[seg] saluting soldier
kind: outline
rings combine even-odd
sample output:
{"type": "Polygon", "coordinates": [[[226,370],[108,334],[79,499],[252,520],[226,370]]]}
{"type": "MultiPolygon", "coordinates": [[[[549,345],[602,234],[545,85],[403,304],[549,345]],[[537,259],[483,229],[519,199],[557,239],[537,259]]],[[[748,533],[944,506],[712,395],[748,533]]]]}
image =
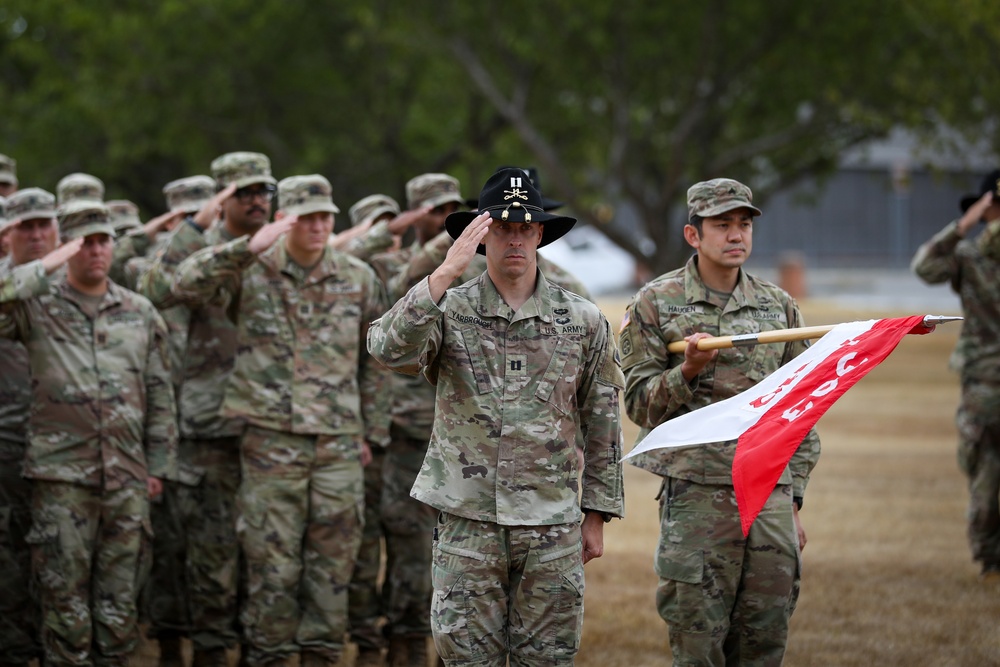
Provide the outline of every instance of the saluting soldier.
{"type": "Polygon", "coordinates": [[[197,252],[179,265],[172,289],[176,297],[188,303],[225,303],[237,317],[236,365],[226,385],[221,414],[243,420],[247,425],[240,444],[242,464],[239,532],[247,563],[247,597],[241,614],[251,665],[286,664],[298,653],[304,667],[332,666],[340,659],[347,626],[348,585],[361,538],[363,491],[362,463],[368,459],[371,446],[384,446],[388,438],[387,371],[368,356],[364,343],[369,323],[386,309],[384,289],[371,267],[328,246],[337,207],[333,204],[330,183],[320,175],[289,177],[278,183],[282,219],[249,236],[197,252]]]}
{"type": "Polygon", "coordinates": [[[541,198],[521,169],[502,169],[489,178],[478,199],[482,213],[456,212],[447,217],[447,231],[456,240],[443,263],[399,300],[369,331],[369,347],[375,357],[397,371],[422,374],[437,388],[432,438],[410,495],[440,511],[433,544],[431,624],[438,653],[448,665],[567,664],[571,664],[578,650],[583,620],[584,562],[602,555],[604,521],[622,516],[621,443],[618,395],[623,379],[610,326],[595,304],[550,283],[536,268],[536,249],[566,234],[576,220],[542,211],[541,198]],[[478,253],[486,256],[487,271],[458,287],[448,289],[478,253]],[[582,472],[575,449],[577,429],[584,434],[585,457],[582,472]]]}
{"type": "Polygon", "coordinates": [[[967,478],[970,498],[967,516],[967,535],[973,560],[979,565],[983,583],[1000,583],[1000,170],[994,170],[984,176],[978,192],[964,196],[959,203],[963,214],[948,224],[919,248],[912,261],[912,269],[923,280],[932,284],[948,282],[960,297],[965,320],[951,360],[951,367],[961,374],[961,401],[956,416],[959,435],[958,458],[960,468],[967,478]],[[972,232],[982,225],[977,236],[972,232]]]}
{"type": "MultiPolygon", "coordinates": [[[[30,549],[25,540],[30,528],[31,482],[22,475],[27,442],[27,428],[31,399],[31,384],[27,352],[21,342],[0,337],[0,517],[4,517],[0,522],[0,570],[6,574],[0,579],[0,665],[24,665],[41,655],[39,640],[39,612],[36,598],[31,593],[30,549]]],[[[3,262],[0,277],[17,267],[42,258],[57,247],[59,238],[54,195],[38,188],[26,188],[13,194],[7,202],[6,219],[0,223],[0,230],[10,242],[10,254],[3,262]]]]}
{"type": "Polygon", "coordinates": [[[127,664],[138,643],[137,598],[149,546],[149,498],[161,493],[161,479],[176,475],[176,414],[167,361],[165,324],[146,299],[111,282],[108,277],[114,237],[107,209],[99,202],[78,201],[67,204],[58,216],[64,245],[39,260],[19,267],[0,280],[0,335],[25,344],[33,382],[24,475],[33,481],[32,526],[28,536],[43,617],[42,638],[45,665],[127,664]],[[66,271],[50,277],[64,263],[66,271]]]}
{"type": "Polygon", "coordinates": [[[177,307],[187,310],[188,329],[178,400],[180,431],[178,506],[186,533],[184,545],[187,577],[182,591],[176,591],[172,599],[185,598],[190,617],[183,623],[166,607],[163,622],[154,624],[161,651],[161,663],[173,667],[182,664],[181,638],[191,637],[196,667],[223,667],[227,662],[226,651],[240,643],[238,596],[242,555],[236,532],[236,498],[241,476],[239,442],[245,426],[240,418],[221,414],[224,392],[234,366],[237,341],[237,326],[227,310],[229,294],[212,301],[177,299],[170,292],[177,266],[194,252],[258,232],[269,221],[276,184],[267,155],[241,151],[221,155],[211,162],[212,178],[198,176],[172,182],[164,188],[172,210],[187,215],[167,236],[164,246],[140,280],[140,291],[162,310],[177,307]],[[173,201],[178,190],[191,189],[192,197],[204,203],[196,212],[173,201]],[[178,623],[172,632],[163,627],[168,622],[178,623]]]}

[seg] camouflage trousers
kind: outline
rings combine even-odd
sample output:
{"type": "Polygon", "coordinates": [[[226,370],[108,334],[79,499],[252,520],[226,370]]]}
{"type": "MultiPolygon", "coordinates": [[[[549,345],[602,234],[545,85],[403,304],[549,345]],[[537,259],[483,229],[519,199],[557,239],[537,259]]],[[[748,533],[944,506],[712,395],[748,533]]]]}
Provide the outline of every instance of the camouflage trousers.
{"type": "Polygon", "coordinates": [[[42,638],[45,665],[125,665],[137,646],[139,639],[137,600],[140,586],[147,573],[150,529],[148,516],[149,506],[145,483],[114,490],[86,487],[71,483],[34,480],[32,505],[32,528],[26,540],[32,545],[32,562],[43,617],[42,638]]]}
{"type": "Polygon", "coordinates": [[[238,530],[247,565],[247,595],[241,614],[248,649],[247,664],[261,665],[308,651],[333,662],[340,657],[347,628],[348,588],[363,529],[363,474],[360,462],[359,436],[302,436],[250,426],[242,439],[242,480],[239,493],[240,511],[238,530]]]}
{"type": "Polygon", "coordinates": [[[387,619],[386,634],[390,637],[430,637],[431,571],[433,533],[438,514],[437,510],[411,497],[410,492],[422,464],[428,441],[410,438],[394,431],[383,469],[383,492],[381,500],[381,514],[385,532],[387,559],[386,574],[383,592],[387,619]]]}
{"type": "Polygon", "coordinates": [[[39,613],[37,603],[30,589],[31,575],[31,560],[29,547],[25,540],[31,525],[31,482],[21,477],[25,444],[0,439],[0,665],[22,664],[39,657],[41,652],[38,637],[39,613]]]}
{"type": "Polygon", "coordinates": [[[964,381],[962,396],[956,419],[960,439],[958,453],[959,466],[968,478],[970,498],[967,530],[973,559],[987,567],[1000,567],[1000,384],[964,381]]]}
{"type": "Polygon", "coordinates": [[[240,475],[239,437],[207,439],[182,439],[180,446],[183,473],[181,482],[164,481],[164,494],[151,506],[151,517],[154,531],[152,572],[144,594],[144,615],[150,624],[150,635],[159,638],[189,636],[196,651],[233,647],[239,642],[237,594],[240,568],[240,551],[236,531],[236,501],[240,475]]]}
{"type": "Polygon", "coordinates": [[[384,615],[382,599],[378,580],[382,565],[383,547],[383,529],[380,510],[380,503],[383,487],[382,476],[386,450],[381,447],[372,447],[372,460],[364,469],[364,526],[359,550],[349,588],[349,627],[352,641],[364,650],[379,650],[385,646],[382,624],[384,615]]]}
{"type": "Polygon", "coordinates": [[[584,581],[581,532],[579,523],[542,526],[502,526],[441,513],[437,522],[433,547],[431,624],[437,653],[448,666],[503,667],[509,665],[573,665],[582,632],[584,581]]]}
{"type": "Polygon", "coordinates": [[[794,523],[791,485],[778,485],[754,523],[747,538],[743,537],[733,486],[704,485],[667,477],[660,499],[661,533],[654,566],[660,579],[656,595],[658,613],[668,624],[674,667],[702,665],[780,666],[784,654],[790,618],[798,598],[800,572],[797,533],[794,523]]]}

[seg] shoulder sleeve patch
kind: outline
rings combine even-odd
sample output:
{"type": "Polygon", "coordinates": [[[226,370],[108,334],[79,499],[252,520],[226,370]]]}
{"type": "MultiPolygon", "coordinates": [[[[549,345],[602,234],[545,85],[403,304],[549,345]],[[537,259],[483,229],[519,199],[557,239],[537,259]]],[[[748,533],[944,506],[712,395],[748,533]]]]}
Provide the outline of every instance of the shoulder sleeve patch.
{"type": "Polygon", "coordinates": [[[615,346],[613,338],[609,338],[609,342],[610,348],[609,353],[605,355],[604,361],[598,373],[598,381],[604,384],[612,385],[619,389],[623,389],[625,382],[624,376],[621,367],[621,358],[617,346],[615,346]]]}

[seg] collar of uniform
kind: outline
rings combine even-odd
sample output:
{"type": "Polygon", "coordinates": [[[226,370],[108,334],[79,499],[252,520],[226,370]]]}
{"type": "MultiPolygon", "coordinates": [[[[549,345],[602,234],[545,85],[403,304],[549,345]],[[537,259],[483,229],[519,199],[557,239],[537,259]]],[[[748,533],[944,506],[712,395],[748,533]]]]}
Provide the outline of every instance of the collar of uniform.
{"type": "Polygon", "coordinates": [[[478,308],[480,316],[503,316],[511,322],[536,317],[547,323],[551,323],[553,319],[548,301],[543,295],[548,293],[549,284],[542,273],[536,267],[536,287],[530,298],[526,301],[516,313],[503,300],[489,276],[488,271],[484,271],[479,278],[480,298],[478,308]]]}
{"type": "MultiPolygon", "coordinates": [[[[708,290],[701,278],[697,265],[697,253],[688,260],[685,269],[685,300],[688,305],[699,302],[710,302],[708,290]]],[[[752,288],[748,274],[740,268],[739,277],[726,310],[731,310],[746,307],[757,307],[758,303],[755,292],[752,288]]]]}
{"type": "Polygon", "coordinates": [[[317,264],[307,276],[303,275],[302,267],[293,262],[287,252],[284,237],[281,237],[269,248],[258,256],[258,260],[272,271],[278,273],[284,273],[292,277],[297,281],[303,283],[315,283],[331,275],[336,274],[341,267],[342,260],[338,257],[339,253],[333,252],[329,246],[325,247],[323,255],[317,264]]]}
{"type": "MultiPolygon", "coordinates": [[[[107,284],[108,288],[103,296],[98,309],[99,312],[120,304],[123,296],[122,288],[108,278],[107,284]]],[[[80,304],[74,293],[73,289],[69,284],[66,272],[65,271],[60,274],[55,274],[60,276],[58,280],[58,291],[61,297],[80,308],[80,304]]]]}

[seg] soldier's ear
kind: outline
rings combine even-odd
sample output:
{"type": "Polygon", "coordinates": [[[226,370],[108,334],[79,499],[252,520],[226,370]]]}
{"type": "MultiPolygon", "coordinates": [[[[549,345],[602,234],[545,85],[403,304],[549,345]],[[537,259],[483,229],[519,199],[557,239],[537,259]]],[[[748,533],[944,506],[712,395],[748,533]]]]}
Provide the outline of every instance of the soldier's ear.
{"type": "Polygon", "coordinates": [[[700,246],[701,236],[698,229],[694,225],[686,224],[683,229],[684,240],[693,248],[697,250],[700,246]]]}

